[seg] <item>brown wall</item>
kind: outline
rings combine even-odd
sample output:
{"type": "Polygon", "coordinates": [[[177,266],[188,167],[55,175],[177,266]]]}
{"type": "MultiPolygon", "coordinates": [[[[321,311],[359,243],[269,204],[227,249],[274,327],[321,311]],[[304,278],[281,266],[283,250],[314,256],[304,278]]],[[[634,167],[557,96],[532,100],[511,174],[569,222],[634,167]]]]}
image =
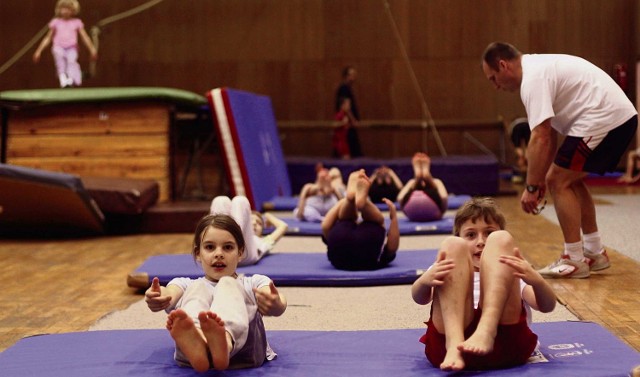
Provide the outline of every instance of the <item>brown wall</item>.
{"type": "MultiPolygon", "coordinates": [[[[421,119],[421,106],[382,0],[165,0],[145,13],[105,26],[100,35],[100,54],[95,77],[85,80],[85,86],[167,86],[203,93],[214,87],[227,86],[269,95],[279,121],[332,119],[334,93],[342,67],[347,64],[356,66],[359,73],[356,90],[362,118],[373,120],[421,119]]],[[[581,55],[611,73],[613,63],[622,62],[633,68],[639,55],[638,26],[638,0],[389,0],[390,8],[429,109],[436,120],[457,119],[509,119],[524,113],[517,95],[494,92],[480,71],[479,56],[486,45],[493,40],[507,40],[526,52],[559,52],[581,55]]],[[[54,0],[0,0],[0,65],[4,63],[24,46],[48,21],[53,14],[54,0]]],[[[14,65],[0,76],[0,90],[55,87],[57,83],[50,54],[47,50],[38,66],[30,61],[35,46],[14,65]]],[[[81,16],[88,30],[100,20],[147,2],[143,0],[83,0],[81,16]]],[[[81,45],[83,69],[88,67],[86,49],[81,45]]],[[[635,70],[630,68],[630,79],[635,83],[635,70]]]]}

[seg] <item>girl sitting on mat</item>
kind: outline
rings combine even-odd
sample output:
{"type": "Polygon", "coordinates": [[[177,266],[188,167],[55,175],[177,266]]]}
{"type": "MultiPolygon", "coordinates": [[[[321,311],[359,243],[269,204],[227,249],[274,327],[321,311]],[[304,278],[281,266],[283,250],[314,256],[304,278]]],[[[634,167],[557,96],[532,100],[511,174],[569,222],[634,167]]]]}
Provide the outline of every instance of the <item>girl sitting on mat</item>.
{"type": "Polygon", "coordinates": [[[303,221],[314,222],[321,222],[329,210],[345,195],[339,182],[332,183],[332,179],[329,174],[329,170],[318,164],[316,175],[316,181],[313,183],[308,183],[304,185],[300,193],[298,206],[293,210],[294,216],[303,221]]]}
{"type": "Polygon", "coordinates": [[[432,365],[446,371],[504,368],[525,364],[536,347],[538,338],[529,327],[531,320],[531,308],[546,313],[555,309],[556,296],[552,288],[545,280],[521,255],[511,234],[504,230],[505,218],[491,198],[475,198],[468,201],[458,210],[454,222],[454,235],[443,240],[435,262],[412,285],[412,296],[415,302],[421,305],[432,303],[426,333],[420,340],[425,346],[425,355],[432,365]]]}
{"type": "Polygon", "coordinates": [[[430,170],[431,159],[424,153],[416,152],[412,159],[412,164],[414,172],[414,177],[407,182],[398,195],[397,200],[400,204],[403,211],[410,221],[421,222],[432,221],[441,219],[448,207],[448,193],[442,181],[432,176],[430,170]]]}
{"type": "Polygon", "coordinates": [[[272,360],[276,355],[267,342],[262,316],[281,316],[288,306],[285,297],[279,293],[274,284],[267,276],[256,274],[250,276],[238,275],[236,268],[244,256],[245,246],[242,230],[232,217],[225,215],[206,215],[197,225],[193,241],[192,254],[197,263],[201,264],[205,275],[199,279],[173,278],[166,287],[160,286],[158,278],[154,276],[151,287],[145,292],[145,301],[152,312],[163,310],[169,312],[166,327],[174,340],[176,347],[174,357],[180,366],[190,366],[198,372],[203,372],[212,368],[216,369],[260,367],[265,360],[272,360]]]}
{"type": "Polygon", "coordinates": [[[284,221],[269,213],[263,215],[256,211],[252,211],[249,201],[245,196],[238,195],[231,199],[226,196],[219,196],[213,199],[210,209],[210,214],[223,214],[231,216],[240,226],[242,230],[245,243],[245,255],[239,263],[240,267],[257,263],[263,257],[271,251],[274,246],[282,237],[286,232],[288,226],[284,221]],[[263,236],[263,232],[266,224],[276,227],[271,233],[263,236]]]}
{"type": "Polygon", "coordinates": [[[372,203],[368,197],[370,182],[363,169],[350,173],[347,183],[346,197],[340,200],[327,214],[322,223],[323,240],[327,246],[328,258],[335,268],[345,270],[374,270],[385,266],[395,258],[399,245],[400,236],[396,211],[394,203],[388,199],[383,199],[389,208],[390,223],[388,233],[385,229],[384,218],[380,210],[372,203]]]}

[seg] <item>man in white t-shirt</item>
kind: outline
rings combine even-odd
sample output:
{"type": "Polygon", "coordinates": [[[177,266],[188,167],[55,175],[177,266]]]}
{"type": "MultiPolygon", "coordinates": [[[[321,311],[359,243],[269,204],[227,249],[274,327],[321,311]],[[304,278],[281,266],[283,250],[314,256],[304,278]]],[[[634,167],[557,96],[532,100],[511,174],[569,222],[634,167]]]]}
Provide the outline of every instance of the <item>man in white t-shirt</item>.
{"type": "Polygon", "coordinates": [[[526,186],[521,198],[521,206],[526,213],[539,214],[538,204],[543,200],[547,187],[551,194],[564,238],[564,250],[560,258],[539,271],[543,276],[557,278],[567,277],[576,278],[589,278],[590,272],[609,268],[610,262],[599,236],[593,200],[583,180],[589,172],[601,174],[614,170],[636,132],[637,124],[637,111],[625,94],[608,74],[593,64],[579,57],[559,54],[523,54],[510,44],[501,42],[493,42],[486,48],[482,58],[482,68],[485,75],[496,88],[511,92],[519,92],[527,113],[529,124],[532,131],[527,153],[528,163],[526,186]],[[558,134],[564,138],[558,148],[558,134]]]}

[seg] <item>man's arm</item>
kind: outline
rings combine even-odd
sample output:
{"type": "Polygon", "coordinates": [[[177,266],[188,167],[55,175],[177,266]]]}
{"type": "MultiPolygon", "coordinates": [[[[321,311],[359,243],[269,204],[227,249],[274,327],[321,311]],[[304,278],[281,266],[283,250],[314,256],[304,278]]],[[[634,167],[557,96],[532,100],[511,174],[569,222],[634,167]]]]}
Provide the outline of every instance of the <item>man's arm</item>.
{"type": "Polygon", "coordinates": [[[539,200],[543,198],[546,191],[545,179],[547,172],[553,161],[557,144],[557,133],[551,126],[550,119],[547,119],[533,129],[527,150],[528,167],[527,170],[527,187],[537,187],[537,190],[532,191],[524,189],[521,199],[521,204],[524,211],[528,213],[532,213],[536,210],[539,200]]]}

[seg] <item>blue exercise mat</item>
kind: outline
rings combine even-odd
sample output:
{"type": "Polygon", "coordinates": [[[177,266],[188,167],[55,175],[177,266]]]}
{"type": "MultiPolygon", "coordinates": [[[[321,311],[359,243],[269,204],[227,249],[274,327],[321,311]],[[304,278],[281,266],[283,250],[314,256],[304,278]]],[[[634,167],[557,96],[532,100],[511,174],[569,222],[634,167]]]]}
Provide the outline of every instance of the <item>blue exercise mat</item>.
{"type": "MultiPolygon", "coordinates": [[[[441,234],[452,234],[454,221],[454,217],[446,217],[439,220],[427,222],[416,222],[410,221],[406,218],[398,218],[398,224],[399,230],[401,235],[418,235],[441,234]]],[[[290,235],[307,236],[322,236],[321,222],[313,222],[303,221],[296,218],[280,218],[289,225],[286,234],[290,235]]],[[[390,220],[385,217],[385,225],[388,229],[390,220]]],[[[265,229],[266,234],[273,229],[265,229]]]]}
{"type": "MultiPolygon", "coordinates": [[[[452,376],[432,366],[425,358],[422,344],[417,341],[425,329],[402,329],[397,330],[345,331],[267,331],[269,343],[278,354],[277,359],[264,363],[260,368],[207,372],[207,376],[278,377],[289,376],[322,377],[340,376],[399,377],[452,376]]],[[[170,376],[204,376],[191,369],[177,366],[173,360],[174,344],[168,332],[164,329],[126,330],[94,331],[36,336],[23,339],[0,354],[0,369],[3,375],[14,377],[38,376],[43,377],[129,376],[147,377],[170,376]]],[[[549,322],[532,324],[532,329],[539,335],[542,353],[546,361],[508,369],[479,372],[470,371],[454,374],[463,376],[566,377],[577,376],[584,377],[627,376],[630,370],[640,363],[640,355],[598,324],[586,322],[549,322]]]]}
{"type": "MultiPolygon", "coordinates": [[[[293,210],[297,207],[299,200],[299,196],[278,196],[274,197],[264,204],[264,208],[268,210],[279,211],[286,211],[293,210]]],[[[448,209],[453,210],[457,209],[468,200],[472,197],[468,195],[449,195],[448,200],[448,209]]],[[[376,203],[377,207],[382,210],[387,210],[386,204],[382,203],[376,203]]],[[[399,203],[396,202],[396,207],[400,209],[399,203]]]]}
{"type": "MultiPolygon", "coordinates": [[[[339,270],[331,265],[325,253],[275,253],[266,256],[256,264],[237,268],[238,272],[249,275],[254,274],[262,274],[267,276],[280,286],[364,286],[402,284],[412,284],[422,272],[435,261],[437,250],[415,250],[413,251],[399,251],[395,260],[385,267],[377,270],[367,271],[349,271],[339,270]]],[[[146,289],[154,277],[158,277],[164,286],[174,277],[188,277],[195,278],[203,276],[203,271],[190,254],[151,256],[127,278],[128,286],[146,289]]]]}
{"type": "Polygon", "coordinates": [[[225,170],[233,195],[245,195],[249,200],[253,209],[260,211],[264,202],[275,196],[292,196],[291,186],[277,128],[277,124],[269,97],[248,92],[227,88],[218,88],[210,91],[207,95],[210,104],[216,130],[223,154],[225,170]]]}

